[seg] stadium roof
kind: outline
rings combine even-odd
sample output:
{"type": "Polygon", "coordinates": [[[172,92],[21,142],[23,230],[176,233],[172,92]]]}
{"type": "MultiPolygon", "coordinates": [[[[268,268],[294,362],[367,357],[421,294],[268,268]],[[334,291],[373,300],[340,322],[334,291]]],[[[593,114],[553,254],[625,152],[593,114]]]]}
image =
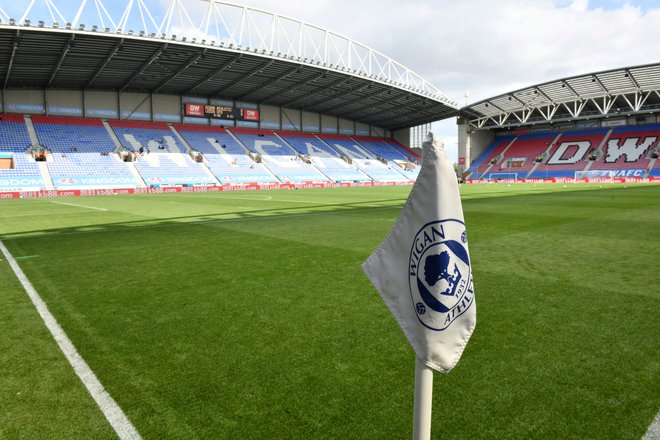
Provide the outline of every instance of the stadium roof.
{"type": "Polygon", "coordinates": [[[94,1],[98,14],[95,18],[84,15],[89,7],[83,0],[72,19],[66,20],[52,0],[45,0],[51,21],[31,19],[33,1],[17,20],[0,8],[0,59],[7,60],[0,72],[3,90],[16,88],[104,90],[213,97],[293,108],[359,121],[391,130],[410,127],[454,116],[459,108],[432,85],[406,67],[376,51],[345,37],[303,22],[256,9],[223,2],[202,0],[196,3],[207,6],[196,25],[191,18],[195,11],[185,10],[192,2],[173,0],[159,26],[143,1],[129,1],[120,19],[114,20],[99,0],[94,1]],[[82,23],[82,18],[95,20],[99,25],[87,26],[82,23]],[[142,17],[131,22],[130,17],[142,17]]]}
{"type": "Polygon", "coordinates": [[[660,63],[610,70],[565,78],[536,85],[500,95],[469,105],[461,109],[460,113],[473,127],[485,129],[535,125],[587,119],[600,119],[621,116],[641,115],[660,112],[660,63]]]}

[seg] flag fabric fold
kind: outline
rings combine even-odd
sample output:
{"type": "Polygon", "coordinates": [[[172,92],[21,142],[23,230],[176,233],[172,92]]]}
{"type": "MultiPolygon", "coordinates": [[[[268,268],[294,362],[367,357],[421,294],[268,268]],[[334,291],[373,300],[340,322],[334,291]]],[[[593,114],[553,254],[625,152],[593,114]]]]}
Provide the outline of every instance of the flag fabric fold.
{"type": "Polygon", "coordinates": [[[442,143],[430,133],[423,145],[422,162],[420,173],[400,214],[392,229],[380,245],[362,265],[363,270],[379,293],[399,324],[419,359],[430,368],[447,373],[457,364],[476,324],[476,307],[466,231],[456,175],[452,165],[445,155],[442,143]]]}

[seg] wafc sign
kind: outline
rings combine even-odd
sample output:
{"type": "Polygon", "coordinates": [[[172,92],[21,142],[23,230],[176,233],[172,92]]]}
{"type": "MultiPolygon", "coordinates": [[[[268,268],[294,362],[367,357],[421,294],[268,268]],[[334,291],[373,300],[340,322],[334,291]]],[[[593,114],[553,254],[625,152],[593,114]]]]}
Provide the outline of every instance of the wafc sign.
{"type": "Polygon", "coordinates": [[[184,111],[185,116],[214,118],[218,119],[246,121],[259,121],[259,111],[255,109],[246,109],[224,106],[193,104],[185,104],[184,111]]]}

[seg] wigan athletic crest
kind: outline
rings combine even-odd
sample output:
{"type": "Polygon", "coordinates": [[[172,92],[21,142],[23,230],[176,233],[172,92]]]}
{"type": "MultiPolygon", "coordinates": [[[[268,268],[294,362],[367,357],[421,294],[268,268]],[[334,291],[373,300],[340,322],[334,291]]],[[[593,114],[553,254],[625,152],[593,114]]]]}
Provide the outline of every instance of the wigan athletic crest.
{"type": "Polygon", "coordinates": [[[412,302],[417,318],[428,329],[442,331],[449,327],[455,319],[467,311],[474,301],[471,270],[467,247],[467,239],[464,222],[453,219],[447,219],[429,223],[419,230],[412,243],[409,260],[409,285],[412,302]]]}

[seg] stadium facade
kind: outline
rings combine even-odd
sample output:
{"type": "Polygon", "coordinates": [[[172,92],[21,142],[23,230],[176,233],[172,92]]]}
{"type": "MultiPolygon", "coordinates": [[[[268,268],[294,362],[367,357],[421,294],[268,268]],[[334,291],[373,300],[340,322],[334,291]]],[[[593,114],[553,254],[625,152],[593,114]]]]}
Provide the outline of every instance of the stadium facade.
{"type": "Polygon", "coordinates": [[[660,164],[657,160],[660,155],[660,63],[622,68],[559,79],[506,93],[466,106],[459,111],[459,170],[467,180],[574,179],[628,179],[651,180],[660,178],[660,164]]]}
{"type": "Polygon", "coordinates": [[[55,0],[33,0],[23,10],[0,9],[0,57],[7,61],[0,69],[0,190],[15,195],[28,192],[107,190],[207,190],[346,185],[409,184],[419,173],[419,156],[409,148],[418,147],[432,121],[458,117],[459,172],[466,180],[545,180],[593,178],[660,179],[660,64],[630,67],[560,79],[516,90],[460,108],[439,90],[410,69],[383,54],[349,38],[304,22],[258,9],[212,0],[189,1],[171,0],[165,10],[141,0],[124,3],[83,0],[66,12],[55,0]]]}
{"type": "Polygon", "coordinates": [[[166,10],[154,11],[143,1],[122,4],[84,1],[67,12],[53,0],[32,1],[24,11],[0,10],[0,57],[8,61],[0,76],[3,85],[1,103],[4,148],[0,184],[4,189],[27,190],[36,188],[57,189],[99,185],[103,187],[169,185],[218,185],[248,181],[277,183],[298,182],[397,182],[414,180],[417,157],[408,149],[411,127],[454,116],[459,108],[424,78],[383,54],[348,38],[304,22],[265,11],[218,1],[187,2],[172,0],[166,10]],[[260,169],[251,180],[249,173],[231,174],[232,168],[260,169]]]}

